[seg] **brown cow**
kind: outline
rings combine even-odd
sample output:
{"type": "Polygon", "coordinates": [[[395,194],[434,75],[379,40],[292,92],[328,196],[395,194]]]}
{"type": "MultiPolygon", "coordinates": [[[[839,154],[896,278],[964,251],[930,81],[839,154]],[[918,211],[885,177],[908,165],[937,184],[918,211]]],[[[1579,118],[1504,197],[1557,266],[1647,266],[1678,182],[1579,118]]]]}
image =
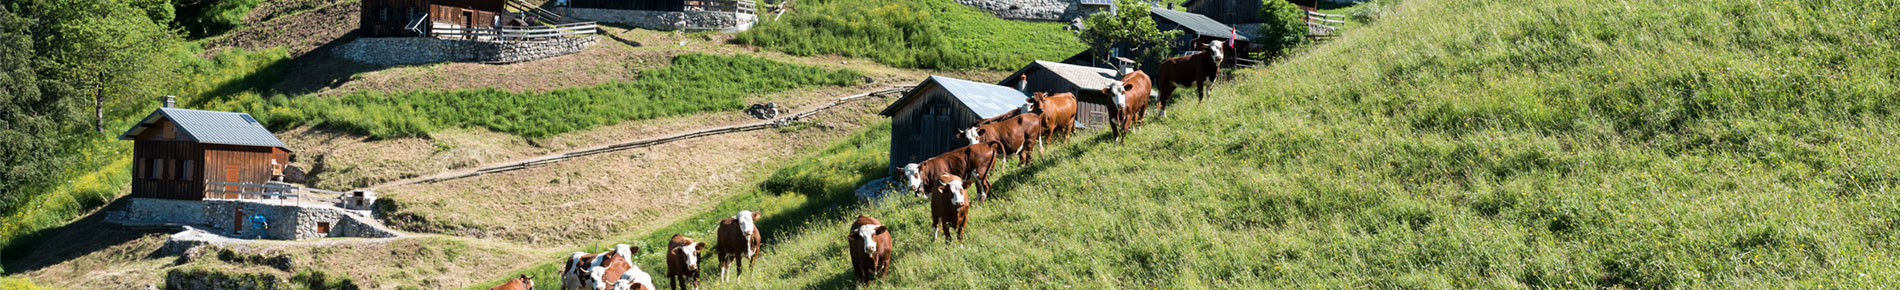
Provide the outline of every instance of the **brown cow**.
{"type": "Polygon", "coordinates": [[[1158,74],[1161,79],[1157,84],[1159,91],[1158,108],[1161,115],[1165,116],[1166,108],[1173,102],[1172,97],[1177,85],[1184,86],[1192,86],[1197,88],[1198,96],[1197,100],[1204,100],[1206,93],[1206,85],[1212,82],[1218,74],[1224,58],[1222,46],[1224,41],[1216,40],[1209,43],[1196,46],[1200,51],[1184,56],[1168,58],[1161,61],[1158,74]]]}
{"type": "Polygon", "coordinates": [[[881,278],[887,275],[892,262],[893,243],[888,229],[877,220],[869,216],[859,215],[852,224],[846,236],[848,246],[847,251],[852,262],[854,274],[860,283],[867,283],[876,278],[881,278]]]}
{"type": "Polygon", "coordinates": [[[943,175],[938,178],[943,181],[940,185],[934,188],[935,192],[931,197],[932,224],[939,235],[947,240],[952,237],[950,231],[955,230],[955,240],[963,240],[965,227],[971,205],[962,187],[962,181],[959,177],[952,175],[943,175]]]}
{"type": "Polygon", "coordinates": [[[1038,92],[1027,100],[1031,112],[1041,116],[1046,135],[1045,139],[1051,138],[1059,133],[1063,136],[1063,141],[1076,130],[1074,119],[1077,113],[1076,96],[1072,93],[1061,93],[1050,95],[1045,92],[1038,92]]]}
{"type": "Polygon", "coordinates": [[[668,275],[673,289],[692,289],[698,286],[700,270],[698,262],[700,249],[705,249],[705,243],[695,241],[680,234],[676,234],[669,242],[667,255],[668,275]]]}
{"type": "Polygon", "coordinates": [[[503,284],[491,288],[488,290],[532,290],[534,287],[533,276],[524,274],[503,284]]]}
{"type": "Polygon", "coordinates": [[[715,249],[719,261],[722,277],[726,273],[725,269],[729,263],[738,262],[737,271],[742,274],[746,263],[752,263],[756,265],[756,260],[760,254],[762,239],[756,225],[756,220],[760,218],[760,212],[740,211],[735,217],[722,220],[718,224],[715,231],[717,235],[715,249]]]}
{"type": "Polygon", "coordinates": [[[569,269],[564,271],[563,289],[587,289],[604,290],[637,289],[652,290],[656,289],[652,283],[650,275],[631,264],[631,255],[639,248],[620,243],[614,250],[598,254],[588,255],[578,252],[571,256],[567,265],[569,269]],[[585,263],[585,270],[577,270],[585,263]],[[566,276],[579,273],[577,277],[566,276]]]}
{"type": "Polygon", "coordinates": [[[992,141],[981,144],[964,146],[918,163],[907,164],[904,169],[904,177],[913,193],[926,197],[930,193],[924,190],[941,183],[935,178],[942,175],[970,176],[975,181],[964,183],[965,190],[972,185],[976,185],[981,193],[978,200],[985,200],[990,188],[988,178],[993,170],[997,155],[1004,151],[1001,142],[992,141]]]}
{"type": "Polygon", "coordinates": [[[1111,126],[1114,130],[1116,142],[1120,142],[1124,135],[1138,127],[1145,114],[1145,110],[1149,102],[1151,90],[1150,78],[1143,72],[1132,69],[1125,69],[1121,80],[1104,89],[1104,93],[1112,98],[1114,105],[1109,109],[1112,119],[1111,126]]]}
{"type": "Polygon", "coordinates": [[[962,131],[963,137],[973,145],[991,141],[1000,141],[1003,145],[1005,154],[1011,154],[1016,155],[1022,166],[1029,163],[1036,147],[1036,143],[1046,133],[1043,125],[1041,116],[1033,113],[1022,113],[1002,121],[973,127],[962,131]]]}

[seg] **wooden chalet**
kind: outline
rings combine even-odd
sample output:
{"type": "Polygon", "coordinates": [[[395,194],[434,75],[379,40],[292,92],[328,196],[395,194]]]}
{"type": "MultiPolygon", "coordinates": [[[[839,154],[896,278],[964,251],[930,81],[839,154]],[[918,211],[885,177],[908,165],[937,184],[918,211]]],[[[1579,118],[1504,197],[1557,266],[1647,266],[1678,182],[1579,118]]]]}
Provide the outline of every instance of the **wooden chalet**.
{"type": "Polygon", "coordinates": [[[997,84],[1006,87],[1019,88],[1027,95],[1032,95],[1037,92],[1048,92],[1049,94],[1070,93],[1076,94],[1078,103],[1076,121],[1080,124],[1079,128],[1108,128],[1110,119],[1108,109],[1113,103],[1109,96],[1103,93],[1103,89],[1110,87],[1116,80],[1116,71],[1109,69],[1037,60],[1020,69],[997,84]],[[1021,76],[1028,76],[1027,84],[1023,83],[1021,76]]]}
{"type": "Polygon", "coordinates": [[[1263,23],[1260,17],[1260,10],[1264,0],[1190,0],[1180,5],[1188,12],[1203,15],[1209,18],[1222,23],[1237,24],[1263,23]]]}
{"type": "Polygon", "coordinates": [[[591,22],[576,22],[561,15],[544,10],[520,0],[362,0],[359,30],[362,37],[451,37],[510,40],[528,38],[542,38],[592,34],[597,27],[591,22]]]}
{"type": "Polygon", "coordinates": [[[183,200],[199,200],[219,198],[240,198],[239,194],[226,194],[230,192],[251,191],[237,187],[259,188],[281,175],[285,165],[289,164],[290,149],[252,116],[240,113],[172,108],[173,101],[168,97],[164,107],[159,108],[121,135],[119,140],[134,140],[132,197],[183,200]]]}
{"type": "Polygon", "coordinates": [[[897,170],[910,163],[915,163],[970,144],[957,135],[959,130],[967,128],[984,119],[1005,114],[1024,105],[1027,97],[1015,88],[939,76],[931,76],[879,113],[891,118],[890,170],[897,170]]]}

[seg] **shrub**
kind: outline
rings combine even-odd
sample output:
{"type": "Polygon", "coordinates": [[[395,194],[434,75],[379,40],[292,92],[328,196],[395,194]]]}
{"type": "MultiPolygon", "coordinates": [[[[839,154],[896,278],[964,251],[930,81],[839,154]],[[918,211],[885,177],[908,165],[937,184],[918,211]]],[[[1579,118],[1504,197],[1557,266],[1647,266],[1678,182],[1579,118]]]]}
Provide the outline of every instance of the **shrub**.
{"type": "Polygon", "coordinates": [[[1256,43],[1264,47],[1267,52],[1278,55],[1307,42],[1308,27],[1303,19],[1306,12],[1296,5],[1286,1],[1264,0],[1259,12],[1263,21],[1258,31],[1261,37],[1256,43]]]}

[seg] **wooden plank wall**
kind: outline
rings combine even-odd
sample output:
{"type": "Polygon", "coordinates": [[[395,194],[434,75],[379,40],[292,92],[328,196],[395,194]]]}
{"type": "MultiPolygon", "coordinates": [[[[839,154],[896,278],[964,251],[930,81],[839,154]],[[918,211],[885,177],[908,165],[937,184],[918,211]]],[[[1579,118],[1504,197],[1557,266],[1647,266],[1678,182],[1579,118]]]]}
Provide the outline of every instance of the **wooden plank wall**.
{"type": "Polygon", "coordinates": [[[359,20],[361,31],[365,37],[399,37],[420,36],[405,29],[409,19],[416,14],[426,13],[430,2],[426,0],[362,0],[359,20]]]}
{"type": "MultiPolygon", "coordinates": [[[[187,200],[197,200],[202,198],[204,176],[202,169],[203,152],[201,144],[184,141],[145,140],[135,140],[132,190],[131,197],[138,197],[187,200]]],[[[159,130],[151,130],[147,133],[159,130]]]]}
{"type": "MultiPolygon", "coordinates": [[[[220,182],[252,183],[261,184],[269,181],[272,174],[271,159],[278,158],[280,149],[265,147],[260,147],[206,144],[203,155],[205,166],[204,175],[207,181],[220,182]],[[230,175],[233,171],[237,175],[230,175]]],[[[287,164],[287,159],[278,159],[279,164],[287,164]]],[[[235,198],[228,196],[224,198],[235,198]]]]}
{"type": "Polygon", "coordinates": [[[918,162],[969,144],[956,136],[956,131],[969,126],[981,120],[967,108],[957,102],[945,91],[933,84],[918,99],[911,102],[894,114],[891,134],[890,165],[895,171],[907,164],[918,162]],[[947,111],[947,116],[929,116],[928,108],[935,106],[947,111]]]}

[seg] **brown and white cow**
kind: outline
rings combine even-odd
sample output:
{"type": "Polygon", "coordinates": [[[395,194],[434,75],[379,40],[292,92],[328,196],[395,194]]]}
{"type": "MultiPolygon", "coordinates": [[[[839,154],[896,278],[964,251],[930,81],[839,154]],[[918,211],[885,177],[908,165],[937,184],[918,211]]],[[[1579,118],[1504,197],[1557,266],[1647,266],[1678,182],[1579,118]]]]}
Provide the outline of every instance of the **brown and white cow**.
{"type": "Polygon", "coordinates": [[[563,273],[563,289],[626,290],[634,289],[645,290],[656,290],[649,274],[643,271],[631,263],[631,255],[639,248],[619,243],[614,250],[593,255],[577,252],[570,257],[563,273]]]}
{"type": "Polygon", "coordinates": [[[670,239],[666,256],[668,268],[667,274],[674,289],[688,289],[697,288],[700,274],[699,261],[700,250],[706,248],[705,243],[695,241],[680,234],[677,234],[670,239]]]}
{"type": "Polygon", "coordinates": [[[741,211],[732,218],[725,219],[719,222],[715,231],[717,243],[715,249],[719,262],[722,276],[726,274],[725,270],[729,263],[737,262],[737,272],[743,274],[745,263],[752,263],[756,265],[756,260],[760,254],[762,239],[756,225],[756,221],[761,217],[759,212],[741,211]]]}
{"type": "Polygon", "coordinates": [[[524,274],[519,276],[518,278],[512,279],[503,284],[491,288],[488,290],[530,290],[534,289],[533,276],[524,274]]]}
{"type": "Polygon", "coordinates": [[[1064,140],[1076,130],[1074,119],[1077,113],[1076,96],[1072,93],[1060,93],[1052,95],[1043,92],[1039,92],[1030,97],[1027,101],[1032,112],[1042,117],[1042,124],[1045,129],[1045,139],[1051,138],[1060,133],[1064,140]]]}
{"type": "Polygon", "coordinates": [[[977,199],[982,200],[986,199],[990,186],[988,179],[998,155],[1004,152],[1002,142],[993,141],[980,144],[964,146],[917,163],[907,164],[904,168],[903,174],[909,188],[914,193],[920,196],[926,196],[930,193],[924,190],[940,183],[937,177],[943,175],[967,176],[975,182],[965,182],[965,189],[972,185],[977,186],[982,194],[977,199]]]}
{"type": "Polygon", "coordinates": [[[1040,115],[1032,113],[1021,113],[998,122],[980,125],[962,131],[962,137],[973,145],[991,141],[997,141],[1003,144],[1005,154],[1015,154],[1021,166],[1029,163],[1039,141],[1046,132],[1040,115]]]}
{"type": "Polygon", "coordinates": [[[847,251],[852,263],[854,275],[860,283],[867,283],[876,278],[881,278],[887,275],[892,262],[893,243],[888,229],[877,220],[869,216],[859,215],[849,229],[845,237],[848,245],[847,251]]]}
{"type": "Polygon", "coordinates": [[[1104,93],[1110,97],[1115,105],[1109,108],[1112,120],[1111,125],[1114,130],[1116,142],[1120,142],[1124,135],[1138,127],[1145,114],[1145,110],[1149,102],[1151,90],[1150,80],[1145,73],[1131,68],[1123,71],[1121,80],[1104,89],[1104,93]]]}
{"type": "Polygon", "coordinates": [[[1206,85],[1214,81],[1219,72],[1221,63],[1225,60],[1222,47],[1224,41],[1216,40],[1209,43],[1197,46],[1199,51],[1184,56],[1168,58],[1161,61],[1158,74],[1161,79],[1157,84],[1159,91],[1158,107],[1160,114],[1165,115],[1166,107],[1173,102],[1172,97],[1177,85],[1185,87],[1190,86],[1196,87],[1199,95],[1198,100],[1204,100],[1206,93],[1206,85]]]}
{"type": "Polygon", "coordinates": [[[959,177],[952,175],[943,175],[938,178],[944,182],[932,190],[937,191],[931,195],[931,202],[932,224],[939,235],[947,240],[952,237],[951,231],[955,230],[955,240],[963,240],[965,226],[968,220],[968,216],[971,205],[963,189],[962,181],[959,177]]]}

